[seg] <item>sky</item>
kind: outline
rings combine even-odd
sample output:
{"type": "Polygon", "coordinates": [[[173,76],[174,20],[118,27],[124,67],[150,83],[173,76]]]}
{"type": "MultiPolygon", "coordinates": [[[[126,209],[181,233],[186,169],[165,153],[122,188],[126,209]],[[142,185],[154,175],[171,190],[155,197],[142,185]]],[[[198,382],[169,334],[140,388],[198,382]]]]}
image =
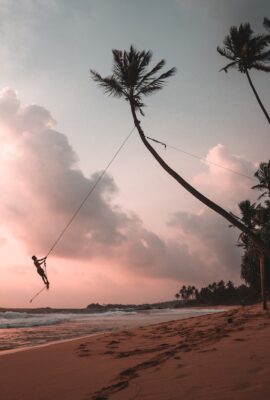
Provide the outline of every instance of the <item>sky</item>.
{"type": "MultiPolygon", "coordinates": [[[[227,222],[193,198],[165,173],[143,146],[138,134],[134,132],[48,258],[47,267],[51,288],[30,304],[29,300],[43,286],[30,257],[35,254],[40,258],[45,256],[82,201],[133,127],[128,103],[105,95],[90,78],[90,68],[105,76],[111,73],[112,49],[128,49],[132,43],[138,50],[152,50],[154,63],[164,58],[168,68],[176,66],[177,73],[160,92],[146,99],[147,106],[141,123],[146,135],[169,144],[166,149],[159,145],[153,145],[168,164],[207,196],[228,210],[237,213],[238,203],[247,198],[255,200],[257,195],[250,188],[256,183],[253,176],[260,162],[269,160],[269,127],[252,93],[245,76],[234,69],[227,74],[219,70],[227,63],[216,51],[232,26],[249,21],[256,34],[265,32],[262,23],[265,16],[270,17],[268,0],[88,0],[0,0],[0,181],[1,185],[0,204],[0,306],[5,307],[84,307],[93,302],[106,303],[139,303],[171,300],[184,283],[200,287],[216,280],[230,280],[240,284],[241,249],[235,246],[239,231],[229,227],[227,222]],[[219,165],[223,168],[188,155],[181,150],[219,165]]],[[[251,76],[266,108],[270,109],[269,75],[253,70],[251,76]]]]}

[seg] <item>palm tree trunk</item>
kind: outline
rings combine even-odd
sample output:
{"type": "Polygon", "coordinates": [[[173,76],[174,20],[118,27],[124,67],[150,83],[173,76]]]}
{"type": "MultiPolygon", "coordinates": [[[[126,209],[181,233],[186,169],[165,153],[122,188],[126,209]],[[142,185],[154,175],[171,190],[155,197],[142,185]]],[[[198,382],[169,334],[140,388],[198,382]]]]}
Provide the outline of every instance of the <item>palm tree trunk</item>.
{"type": "Polygon", "coordinates": [[[253,241],[261,252],[270,258],[270,249],[259,239],[257,235],[252,232],[243,224],[238,220],[230,213],[209,199],[198,191],[186,181],[169,166],[160,156],[150,144],[147,140],[141,127],[140,122],[137,117],[134,105],[130,99],[131,110],[135,126],[143,143],[149,151],[154,157],[164,170],[191,194],[208,207],[220,215],[241,231],[247,234],[253,241]]]}
{"type": "Polygon", "coordinates": [[[265,259],[264,255],[260,255],[260,275],[261,287],[262,305],[264,310],[267,310],[267,303],[265,287],[265,259]]]}
{"type": "Polygon", "coordinates": [[[245,71],[249,83],[258,102],[268,122],[270,125],[270,117],[263,104],[261,101],[259,96],[254,86],[249,74],[248,70],[245,71]]]}

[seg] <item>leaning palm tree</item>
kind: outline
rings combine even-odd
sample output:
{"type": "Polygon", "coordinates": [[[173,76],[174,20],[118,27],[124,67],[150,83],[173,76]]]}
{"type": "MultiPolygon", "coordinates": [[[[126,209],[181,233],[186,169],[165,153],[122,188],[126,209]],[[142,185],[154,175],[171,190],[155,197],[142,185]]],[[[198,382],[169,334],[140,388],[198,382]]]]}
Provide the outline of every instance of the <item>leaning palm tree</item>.
{"type": "Polygon", "coordinates": [[[217,46],[217,51],[223,56],[231,61],[225,67],[221,69],[227,72],[230,67],[237,67],[240,72],[245,74],[256,98],[269,124],[270,124],[270,117],[263,104],[254,86],[250,76],[249,70],[254,69],[266,72],[270,72],[270,48],[268,47],[270,40],[270,35],[268,34],[254,35],[249,23],[240,24],[239,28],[233,25],[230,29],[230,34],[226,36],[223,42],[224,44],[223,48],[217,46]]]}
{"type": "Polygon", "coordinates": [[[171,77],[176,73],[176,69],[172,68],[160,74],[160,70],[165,66],[165,60],[159,61],[152,69],[148,69],[153,54],[149,51],[137,51],[132,45],[129,51],[113,50],[113,62],[112,75],[105,77],[101,77],[101,75],[94,70],[90,70],[92,79],[100,85],[104,90],[106,94],[125,99],[129,104],[135,125],[139,135],[144,145],[166,172],[191,194],[208,207],[223,217],[243,232],[250,236],[261,250],[270,256],[270,251],[258,237],[246,226],[231,213],[227,211],[209,199],[197,190],[167,164],[152,146],[145,135],[137,115],[138,110],[142,116],[144,114],[143,109],[144,105],[142,97],[152,94],[162,89],[167,79],[171,77]]]}

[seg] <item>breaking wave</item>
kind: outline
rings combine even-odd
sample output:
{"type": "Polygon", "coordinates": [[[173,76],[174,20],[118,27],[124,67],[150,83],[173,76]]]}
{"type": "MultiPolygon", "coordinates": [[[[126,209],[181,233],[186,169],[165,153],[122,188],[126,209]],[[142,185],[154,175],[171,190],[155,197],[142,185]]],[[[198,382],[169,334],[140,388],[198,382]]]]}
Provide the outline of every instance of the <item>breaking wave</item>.
{"type": "Polygon", "coordinates": [[[94,319],[96,320],[101,318],[106,320],[113,319],[120,316],[136,314],[136,312],[112,311],[101,313],[96,314],[76,313],[39,313],[41,314],[22,312],[7,311],[3,312],[0,312],[0,329],[15,328],[22,328],[55,325],[67,322],[78,321],[90,321],[94,319]]]}

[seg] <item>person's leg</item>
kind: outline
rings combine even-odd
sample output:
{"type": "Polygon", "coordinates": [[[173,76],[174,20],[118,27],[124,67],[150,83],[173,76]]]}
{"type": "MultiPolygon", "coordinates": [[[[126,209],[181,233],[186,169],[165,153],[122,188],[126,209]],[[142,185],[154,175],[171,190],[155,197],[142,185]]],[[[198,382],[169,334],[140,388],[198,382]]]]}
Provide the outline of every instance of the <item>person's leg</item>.
{"type": "Polygon", "coordinates": [[[47,277],[45,273],[44,276],[44,277],[46,281],[44,281],[47,287],[48,289],[49,287],[49,282],[47,277]]]}

